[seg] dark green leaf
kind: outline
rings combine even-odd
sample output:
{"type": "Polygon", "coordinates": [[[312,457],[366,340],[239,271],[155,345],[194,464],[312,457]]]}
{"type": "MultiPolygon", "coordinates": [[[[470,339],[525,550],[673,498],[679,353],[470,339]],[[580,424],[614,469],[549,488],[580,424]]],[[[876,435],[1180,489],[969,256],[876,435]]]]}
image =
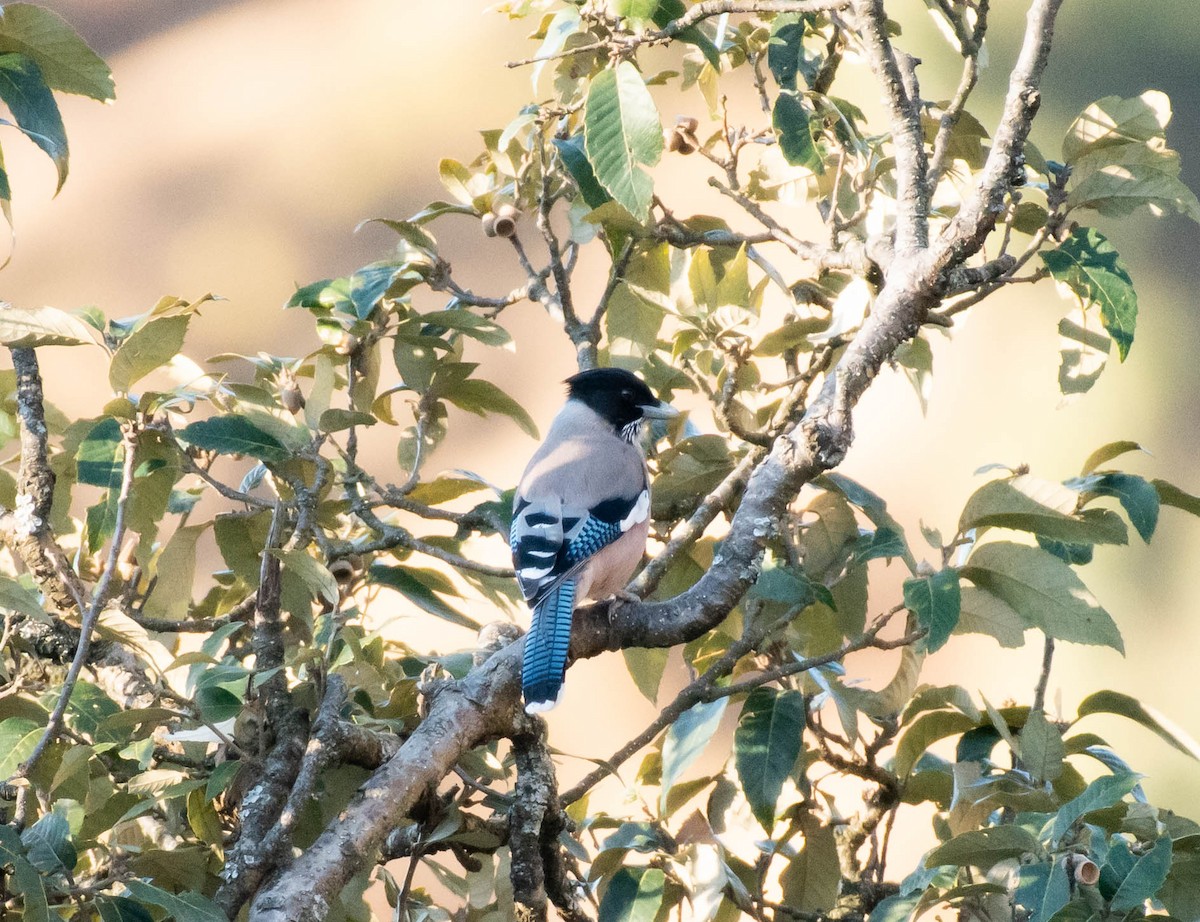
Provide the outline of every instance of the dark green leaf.
{"type": "Polygon", "coordinates": [[[154,922],[153,917],[143,906],[125,897],[111,897],[101,896],[96,899],[96,906],[101,922],[154,922]]]}
{"type": "Polygon", "coordinates": [[[200,421],[190,424],[176,434],[179,438],[194,447],[224,454],[245,454],[263,461],[280,461],[287,457],[288,451],[279,439],[240,416],[230,415],[200,421]]]}
{"type": "Polygon", "coordinates": [[[618,16],[631,18],[639,20],[647,20],[652,18],[657,11],[659,0],[616,0],[615,8],[618,16]]]}
{"type": "Polygon", "coordinates": [[[806,167],[819,175],[824,172],[823,162],[814,142],[810,124],[810,115],[803,103],[796,95],[785,91],[780,93],[773,108],[772,122],[782,154],[789,164],[806,167]]]}
{"type": "Polygon", "coordinates": [[[793,91],[797,90],[797,75],[802,76],[810,88],[820,68],[820,59],[807,54],[803,42],[806,26],[806,20],[797,14],[783,14],[775,17],[771,24],[771,35],[768,46],[767,66],[782,89],[793,91]]]}
{"type": "Polygon", "coordinates": [[[576,184],[584,201],[590,208],[595,209],[612,200],[610,196],[599,183],[584,151],[584,139],[581,133],[567,139],[554,139],[553,143],[564,165],[576,184]]]}
{"type": "Polygon", "coordinates": [[[420,608],[430,614],[455,624],[477,631],[480,627],[478,622],[455,609],[443,600],[429,587],[429,571],[411,567],[391,567],[380,564],[373,564],[368,570],[368,581],[394,589],[420,608]]]}
{"type": "Polygon", "coordinates": [[[36,62],[24,54],[9,52],[0,55],[0,98],[8,107],[18,127],[53,160],[58,176],[57,189],[61,189],[66,180],[68,172],[68,146],[63,124],[57,103],[36,62]]]}
{"type": "Polygon", "coordinates": [[[1087,477],[1085,491],[1099,495],[1115,497],[1126,511],[1132,524],[1144,542],[1149,543],[1157,524],[1160,501],[1156,487],[1139,476],[1116,472],[1087,477]]]}
{"type": "Polygon", "coordinates": [[[114,87],[109,67],[57,13],[37,5],[26,3],[8,3],[0,11],[0,52],[17,52],[36,61],[48,86],[53,90],[86,96],[99,101],[114,99],[114,87]]]}
{"type": "Polygon", "coordinates": [[[120,421],[112,417],[106,417],[95,424],[76,450],[76,474],[78,483],[109,488],[115,483],[119,488],[122,466],[117,457],[122,438],[120,421]]]}
{"type": "MultiPolygon", "coordinates": [[[[675,37],[679,40],[697,47],[714,70],[720,71],[720,57],[718,49],[698,26],[694,25],[677,32],[675,37]]],[[[684,15],[687,10],[682,0],[660,0],[657,10],[653,16],[654,23],[662,29],[667,28],[671,23],[684,15]]]]}
{"type": "Polygon", "coordinates": [[[13,889],[23,897],[23,910],[22,922],[48,922],[59,917],[50,913],[42,877],[25,857],[25,847],[13,826],[5,824],[0,826],[0,860],[5,864],[11,864],[13,869],[12,876],[13,889]]]}
{"type": "Polygon", "coordinates": [[[69,824],[65,816],[58,812],[50,812],[45,814],[34,824],[22,832],[21,839],[27,850],[27,858],[34,867],[46,874],[69,873],[74,870],[78,860],[78,855],[75,847],[70,840],[69,824]]]}
{"type": "Polygon", "coordinates": [[[801,750],[805,719],[805,705],[803,695],[793,690],[778,692],[771,688],[757,688],[746,699],[734,736],[733,751],[737,773],[747,800],[754,815],[769,835],[774,827],[777,803],[784,782],[790,775],[801,750]]]}
{"type": "Polygon", "coordinates": [[[1149,899],[1155,896],[1166,879],[1171,866],[1173,848],[1170,836],[1161,836],[1150,851],[1138,857],[1135,863],[1122,882],[1110,902],[1110,909],[1114,912],[1124,912],[1141,907],[1149,899]]]}
{"type": "Polygon", "coordinates": [[[652,180],[642,167],[655,165],[661,157],[663,143],[660,119],[652,98],[637,68],[629,61],[622,61],[614,68],[604,70],[593,79],[589,88],[585,112],[585,149],[597,182],[635,217],[643,221],[648,218],[653,188],[652,180]]]}
{"type": "Polygon", "coordinates": [[[1104,329],[1117,344],[1120,360],[1125,359],[1133,342],[1137,316],[1137,299],[1132,280],[1115,250],[1104,236],[1093,228],[1079,227],[1055,250],[1041,253],[1041,258],[1055,280],[1067,286],[1085,306],[1095,304],[1099,306],[1104,329]]]}
{"type": "Polygon", "coordinates": [[[1038,628],[1051,637],[1069,642],[1107,646],[1123,652],[1121,636],[1111,617],[1098,603],[1068,565],[1057,557],[1041,549],[1004,542],[995,542],[976,547],[961,571],[961,575],[1000,598],[1021,615],[1029,626],[1038,628]]]}
{"type": "Polygon", "coordinates": [[[918,623],[927,630],[926,645],[929,652],[934,652],[943,646],[958,623],[961,612],[961,598],[958,572],[951,567],[930,576],[908,579],[903,586],[904,605],[917,615],[918,623]]]}
{"type": "Polygon", "coordinates": [[[1055,816],[1049,833],[1051,842],[1059,842],[1069,832],[1076,822],[1094,811],[1106,809],[1118,803],[1138,785],[1141,776],[1134,774],[1121,774],[1119,775],[1104,775],[1089,784],[1082,793],[1062,806],[1055,816]]]}
{"type": "Polygon", "coordinates": [[[599,907],[598,922],[654,922],[662,903],[665,877],[661,870],[646,868],[623,868],[614,875],[605,892],[599,907]]]}
{"type": "Polygon", "coordinates": [[[973,830],[960,834],[935,849],[926,856],[925,867],[930,868],[942,865],[971,866],[987,869],[999,861],[1028,854],[1037,854],[1040,850],[1036,837],[1024,827],[1013,825],[1004,825],[973,830]]]}

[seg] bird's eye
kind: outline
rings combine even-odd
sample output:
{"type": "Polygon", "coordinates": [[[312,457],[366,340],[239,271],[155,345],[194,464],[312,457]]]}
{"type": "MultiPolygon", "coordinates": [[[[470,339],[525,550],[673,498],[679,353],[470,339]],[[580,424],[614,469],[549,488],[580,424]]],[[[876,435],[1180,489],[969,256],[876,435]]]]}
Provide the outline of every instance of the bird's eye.
{"type": "Polygon", "coordinates": [[[623,389],[621,393],[622,398],[628,400],[632,399],[634,395],[632,391],[628,389],[623,389]]]}

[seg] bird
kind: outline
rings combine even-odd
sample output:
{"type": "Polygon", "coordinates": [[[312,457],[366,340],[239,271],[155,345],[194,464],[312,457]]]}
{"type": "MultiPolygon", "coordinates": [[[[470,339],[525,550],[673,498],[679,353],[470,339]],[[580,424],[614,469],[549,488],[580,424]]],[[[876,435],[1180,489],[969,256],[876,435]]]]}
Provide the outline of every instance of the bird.
{"type": "Polygon", "coordinates": [[[645,419],[672,419],[679,411],[659,399],[641,379],[625,369],[595,367],[566,379],[567,399],[537,451],[533,454],[515,492],[510,542],[518,585],[533,614],[524,644],[522,682],[525,710],[532,715],[552,709],[561,699],[575,605],[583,598],[601,599],[622,593],[644,555],[649,526],[650,483],[639,434],[645,419]]]}

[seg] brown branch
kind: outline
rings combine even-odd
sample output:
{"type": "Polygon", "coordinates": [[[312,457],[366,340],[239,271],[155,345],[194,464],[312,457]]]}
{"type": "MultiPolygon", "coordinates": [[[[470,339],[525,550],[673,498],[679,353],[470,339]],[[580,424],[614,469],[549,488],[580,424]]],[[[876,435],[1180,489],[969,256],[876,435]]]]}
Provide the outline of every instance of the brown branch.
{"type": "Polygon", "coordinates": [[[55,477],[50,466],[42,384],[36,351],[31,348],[11,348],[10,352],[16,374],[16,400],[20,431],[21,459],[18,477],[17,507],[13,515],[5,517],[5,537],[50,602],[58,611],[82,616],[87,607],[85,600],[87,592],[52,533],[49,524],[52,508],[55,477]]]}

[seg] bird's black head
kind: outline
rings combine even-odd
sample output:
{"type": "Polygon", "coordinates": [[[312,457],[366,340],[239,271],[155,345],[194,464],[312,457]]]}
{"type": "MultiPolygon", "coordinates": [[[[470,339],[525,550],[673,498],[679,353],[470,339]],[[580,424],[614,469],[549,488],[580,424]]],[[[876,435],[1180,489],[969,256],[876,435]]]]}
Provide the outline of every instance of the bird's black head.
{"type": "Polygon", "coordinates": [[[676,410],[668,404],[659,401],[643,381],[629,371],[617,368],[598,368],[581,372],[566,380],[569,397],[583,403],[611,424],[617,433],[630,440],[636,435],[637,426],[644,418],[668,418],[676,415],[676,410]]]}

